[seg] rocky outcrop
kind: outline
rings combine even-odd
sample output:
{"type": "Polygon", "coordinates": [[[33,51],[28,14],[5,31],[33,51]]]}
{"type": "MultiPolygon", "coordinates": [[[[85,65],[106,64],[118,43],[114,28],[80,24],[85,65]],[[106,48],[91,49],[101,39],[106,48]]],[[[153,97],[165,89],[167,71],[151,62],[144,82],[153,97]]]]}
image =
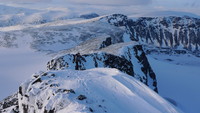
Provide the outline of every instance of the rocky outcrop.
{"type": "Polygon", "coordinates": [[[132,76],[134,76],[133,67],[132,63],[128,60],[111,54],[103,53],[103,52],[101,53],[95,53],[91,54],[83,55],[80,56],[80,60],[76,61],[74,61],[74,57],[77,55],[69,54],[65,55],[61,57],[54,59],[48,62],[47,67],[48,70],[60,70],[65,68],[72,69],[76,69],[77,65],[78,66],[78,70],[83,70],[100,67],[115,68],[121,70],[121,71],[126,73],[132,76]],[[75,63],[78,62],[77,64],[75,63]]]}
{"type": "Polygon", "coordinates": [[[104,50],[103,50],[96,53],[82,55],[80,56],[81,58],[77,62],[73,60],[76,55],[71,54],[67,54],[60,57],[55,58],[48,62],[47,67],[48,70],[59,70],[67,68],[68,69],[76,69],[83,70],[100,67],[115,68],[127,74],[136,78],[148,86],[155,91],[158,92],[157,85],[156,77],[149,63],[141,45],[131,45],[129,46],[123,46],[118,49],[120,50],[118,50],[111,48],[107,48],[108,50],[115,51],[121,51],[117,54],[113,54],[108,51],[106,52],[105,47],[104,50]]]}
{"type": "Polygon", "coordinates": [[[129,36],[130,40],[141,42],[139,43],[154,45],[155,47],[164,48],[168,48],[174,50],[184,50],[189,51],[195,54],[200,54],[199,50],[200,44],[200,19],[186,16],[184,17],[177,17],[173,16],[167,17],[142,17],[135,20],[128,19],[128,17],[124,15],[119,14],[115,14],[113,15],[108,16],[103,20],[105,20],[112,25],[114,25],[118,27],[120,26],[124,26],[126,30],[125,29],[126,32],[129,36]]]}
{"type": "Polygon", "coordinates": [[[112,15],[111,15],[101,18],[100,21],[105,21],[112,25],[119,27],[122,26],[126,26],[128,21],[128,17],[126,15],[120,14],[114,14],[112,15]]]}
{"type": "Polygon", "coordinates": [[[186,49],[192,51],[199,50],[200,42],[200,31],[199,26],[200,28],[199,22],[200,24],[200,19],[189,17],[165,17],[149,18],[145,17],[143,18],[139,18],[138,20],[134,21],[128,21],[127,26],[132,29],[130,30],[134,36],[136,40],[144,42],[148,44],[152,44],[157,46],[160,47],[168,47],[177,49],[179,48],[186,49]]]}
{"type": "Polygon", "coordinates": [[[10,96],[9,96],[0,102],[0,113],[3,112],[7,112],[8,110],[14,112],[14,113],[18,113],[19,112],[18,109],[18,93],[16,93],[14,94],[10,96]]]}

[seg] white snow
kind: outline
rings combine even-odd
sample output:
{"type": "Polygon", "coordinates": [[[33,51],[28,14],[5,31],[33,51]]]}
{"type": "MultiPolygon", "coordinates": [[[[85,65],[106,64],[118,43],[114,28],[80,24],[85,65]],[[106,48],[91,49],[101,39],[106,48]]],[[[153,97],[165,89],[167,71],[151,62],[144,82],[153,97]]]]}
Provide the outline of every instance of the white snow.
{"type": "MultiPolygon", "coordinates": [[[[24,96],[23,100],[19,100],[20,108],[22,110],[21,104],[25,103],[35,108],[37,113],[41,113],[44,108],[40,109],[37,109],[36,101],[42,101],[44,107],[49,110],[55,107],[58,113],[64,113],[68,112],[83,113],[89,112],[88,107],[95,111],[93,112],[100,113],[106,112],[109,113],[182,113],[181,111],[165,100],[156,93],[143,84],[138,81],[132,77],[121,72],[116,69],[100,68],[95,68],[97,69],[92,69],[84,71],[65,70],[57,71],[48,71],[46,76],[39,75],[43,82],[33,84],[32,82],[36,79],[29,80],[22,85],[23,89],[22,92],[29,96],[29,101],[24,96]],[[65,93],[63,92],[59,93],[55,93],[59,89],[73,89],[75,92],[75,94],[71,93],[65,93]],[[77,95],[85,95],[87,98],[84,100],[77,100],[77,95]],[[54,84],[56,83],[58,87],[46,87],[50,84],[54,84]],[[51,77],[52,74],[55,74],[55,77],[51,77]]],[[[19,99],[22,97],[19,95],[19,99]]]]}
{"type": "MultiPolygon", "coordinates": [[[[39,70],[45,70],[46,65],[47,61],[49,61],[51,57],[46,55],[42,53],[35,52],[29,48],[31,42],[33,37],[29,36],[31,32],[35,31],[39,33],[43,34],[40,36],[45,36],[45,32],[44,34],[41,33],[45,29],[48,28],[47,32],[52,32],[51,29],[65,30],[65,28],[72,29],[72,32],[68,31],[69,34],[76,34],[75,37],[78,35],[79,37],[78,29],[81,29],[82,32],[90,32],[97,27],[98,31],[101,36],[108,36],[111,31],[122,30],[111,27],[106,24],[99,23],[89,24],[100,18],[98,18],[89,20],[71,19],[74,15],[77,16],[81,12],[85,11],[75,11],[69,12],[68,8],[64,8],[56,9],[55,7],[47,8],[48,6],[44,7],[46,8],[38,9],[33,7],[29,8],[22,8],[13,6],[0,5],[0,21],[1,25],[0,29],[2,37],[5,34],[1,32],[7,32],[11,31],[15,32],[11,35],[16,36],[17,40],[18,48],[14,49],[14,48],[9,49],[0,47],[0,101],[17,90],[20,83],[29,77],[33,73],[39,70]],[[41,21],[46,21],[49,23],[40,24],[41,21]],[[73,25],[77,27],[77,29],[73,31],[73,25]],[[90,30],[84,29],[91,26],[90,30]],[[23,33],[16,30],[24,30],[23,33]],[[103,35],[101,34],[106,31],[108,32],[103,35]],[[78,26],[78,24],[83,24],[82,26],[78,26]],[[36,31],[39,29],[41,32],[36,31]]],[[[200,73],[199,68],[200,60],[196,57],[184,55],[185,56],[171,56],[170,59],[174,60],[170,63],[166,61],[167,57],[163,56],[157,57],[160,61],[150,58],[151,64],[157,76],[158,80],[158,89],[161,95],[164,97],[172,99],[176,101],[178,106],[179,107],[187,112],[192,113],[199,113],[200,111],[198,106],[200,101],[199,94],[200,96],[199,81],[200,80],[199,73],[200,73]],[[189,61],[184,59],[188,59],[189,57],[189,61]]],[[[128,83],[129,85],[124,85],[126,82],[122,84],[123,80],[130,78],[122,78],[118,81],[113,80],[118,84],[116,86],[108,83],[111,82],[105,80],[108,86],[107,91],[110,87],[115,93],[122,88],[123,92],[119,92],[113,96],[112,92],[108,92],[108,95],[112,95],[111,96],[112,103],[106,103],[112,107],[116,102],[122,102],[113,107],[117,109],[121,109],[120,106],[126,110],[126,106],[131,107],[130,105],[135,101],[129,98],[135,95],[136,100],[141,100],[141,102],[137,101],[136,109],[140,105],[145,105],[148,107],[142,110],[144,112],[145,110],[162,111],[164,110],[169,111],[169,109],[163,107],[172,106],[167,103],[162,99],[153,93],[154,100],[158,101],[159,105],[153,104],[153,100],[147,102],[144,98],[150,99],[150,97],[143,96],[145,97],[140,98],[141,95],[147,94],[152,95],[149,90],[145,87],[133,86],[133,83],[128,83]],[[122,97],[127,99],[129,104],[127,104],[122,100],[116,99],[119,95],[120,99],[122,97]],[[136,91],[144,89],[144,92],[139,94],[135,94],[135,89],[136,91]],[[130,85],[132,88],[126,88],[130,85]],[[117,89],[112,88],[116,87],[117,89]]],[[[38,48],[46,50],[51,49],[56,51],[66,49],[78,44],[75,42],[79,39],[77,38],[73,41],[69,41],[68,46],[60,43],[57,45],[49,45],[38,48]]],[[[85,106],[76,103],[72,103],[68,106],[72,109],[68,109],[70,113],[70,111],[79,110],[85,106]]],[[[95,93],[99,93],[103,95],[100,89],[95,93]]],[[[127,39],[128,35],[124,34],[124,39],[127,39]]],[[[98,88],[96,85],[90,89],[98,88]]],[[[90,72],[96,75],[98,72],[90,72]]],[[[63,39],[60,37],[56,37],[56,39],[60,38],[61,41],[63,39]]],[[[133,110],[133,108],[128,108],[127,110],[133,110]]],[[[100,84],[98,80],[97,82],[98,86],[100,84]]],[[[107,88],[100,85],[101,88],[107,88]]],[[[72,6],[70,10],[74,10],[72,6]]],[[[106,74],[110,75],[107,71],[106,74]]],[[[130,40],[124,40],[128,42],[130,40]]],[[[137,82],[139,85],[141,84],[137,82]]]]}
{"type": "Polygon", "coordinates": [[[124,33],[123,36],[123,41],[125,42],[129,42],[133,40],[130,39],[130,35],[128,33],[124,33]]]}

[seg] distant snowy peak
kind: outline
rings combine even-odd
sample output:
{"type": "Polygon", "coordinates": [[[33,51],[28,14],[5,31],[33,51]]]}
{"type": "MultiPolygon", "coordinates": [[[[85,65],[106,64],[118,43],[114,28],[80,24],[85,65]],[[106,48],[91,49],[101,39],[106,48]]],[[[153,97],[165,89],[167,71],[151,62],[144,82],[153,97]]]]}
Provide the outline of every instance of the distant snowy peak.
{"type": "Polygon", "coordinates": [[[100,21],[108,22],[110,24],[118,27],[122,26],[126,26],[128,19],[129,18],[125,15],[121,14],[111,14],[113,15],[108,15],[104,17],[101,18],[100,21]]]}
{"type": "Polygon", "coordinates": [[[64,70],[58,71],[51,71],[34,75],[33,78],[27,81],[20,86],[19,91],[18,97],[19,101],[19,111],[25,113],[72,113],[70,112],[85,113],[93,112],[100,113],[132,113],[136,112],[145,113],[149,112],[156,113],[181,113],[181,111],[176,108],[147,87],[136,80],[135,79],[124,74],[115,69],[97,68],[99,69],[95,69],[83,71],[64,70]]]}

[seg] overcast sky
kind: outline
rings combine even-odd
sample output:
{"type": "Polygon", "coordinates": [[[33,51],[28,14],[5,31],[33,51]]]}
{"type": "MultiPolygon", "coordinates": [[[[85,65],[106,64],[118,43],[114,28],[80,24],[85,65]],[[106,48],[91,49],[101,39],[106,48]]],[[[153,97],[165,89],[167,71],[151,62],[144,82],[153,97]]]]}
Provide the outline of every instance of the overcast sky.
{"type": "Polygon", "coordinates": [[[62,2],[70,3],[87,4],[95,4],[112,5],[144,5],[155,4],[159,4],[163,6],[167,6],[169,7],[176,6],[176,5],[184,7],[185,6],[194,7],[198,7],[200,2],[199,0],[0,0],[0,2],[10,2],[17,3],[21,2],[22,4],[22,2],[26,3],[31,2],[39,2],[37,3],[42,2],[51,3],[52,1],[55,2],[59,2],[63,1],[62,2]]]}
{"type": "Polygon", "coordinates": [[[22,3],[38,2],[44,2],[48,3],[53,2],[64,2],[69,3],[84,4],[94,4],[109,5],[141,5],[145,4],[144,5],[148,4],[152,2],[152,0],[0,0],[2,2],[11,2],[16,3],[20,3],[24,2],[22,3]]]}
{"type": "MultiPolygon", "coordinates": [[[[99,12],[103,14],[106,13],[116,13],[135,14],[152,12],[159,11],[167,11],[186,12],[193,13],[199,15],[200,15],[200,0],[0,0],[0,3],[8,2],[11,3],[28,3],[35,4],[33,8],[39,6],[43,8],[45,3],[45,7],[56,8],[65,8],[68,10],[79,12],[83,11],[87,11],[87,12],[91,11],[95,12],[99,12]],[[40,6],[39,4],[44,4],[40,6]]],[[[22,6],[25,4],[21,5],[22,6]]]]}

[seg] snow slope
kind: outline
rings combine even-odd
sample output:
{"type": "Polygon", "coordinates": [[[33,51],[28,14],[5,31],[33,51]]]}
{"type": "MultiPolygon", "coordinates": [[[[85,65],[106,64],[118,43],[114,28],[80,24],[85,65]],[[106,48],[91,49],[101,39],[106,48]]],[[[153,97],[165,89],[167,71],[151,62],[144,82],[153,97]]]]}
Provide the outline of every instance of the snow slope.
{"type": "Polygon", "coordinates": [[[200,81],[200,75],[199,64],[196,63],[199,62],[199,59],[195,58],[197,62],[195,62],[194,61],[194,57],[186,56],[188,57],[184,56],[183,59],[181,56],[177,57],[178,56],[158,55],[148,55],[149,61],[153,69],[157,76],[158,85],[159,93],[161,96],[168,99],[174,103],[180,108],[183,110],[187,113],[199,113],[200,111],[199,104],[200,106],[200,97],[199,99],[200,91],[200,87],[199,89],[200,84],[199,79],[200,81]],[[164,58],[169,58],[173,60],[171,61],[167,61],[162,59],[164,58]]]}
{"type": "Polygon", "coordinates": [[[20,111],[31,113],[35,112],[40,113],[44,112],[44,111],[48,112],[67,113],[65,112],[82,113],[92,112],[101,113],[105,112],[110,113],[172,113],[183,113],[146,86],[136,80],[132,77],[125,74],[115,69],[101,68],[97,68],[83,71],[66,70],[54,71],[50,71],[37,74],[33,75],[32,79],[28,80],[21,85],[19,89],[18,100],[19,98],[19,107],[20,111]]]}

